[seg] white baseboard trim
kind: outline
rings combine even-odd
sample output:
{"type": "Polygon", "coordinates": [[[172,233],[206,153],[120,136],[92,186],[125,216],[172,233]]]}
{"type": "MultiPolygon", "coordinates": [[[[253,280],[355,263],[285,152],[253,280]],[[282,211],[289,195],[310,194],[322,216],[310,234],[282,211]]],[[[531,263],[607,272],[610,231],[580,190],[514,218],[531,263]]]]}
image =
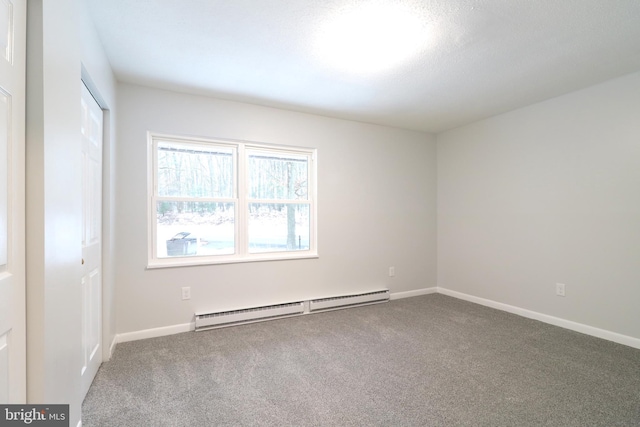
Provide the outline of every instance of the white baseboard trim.
{"type": "Polygon", "coordinates": [[[115,350],[117,343],[118,336],[116,335],[114,335],[112,342],[109,349],[109,357],[110,359],[115,350]]]}
{"type": "Polygon", "coordinates": [[[416,290],[401,292],[390,293],[390,300],[394,300],[411,297],[436,293],[438,292],[438,287],[432,287],[430,288],[425,288],[416,290]]]}
{"type": "Polygon", "coordinates": [[[438,287],[436,292],[449,296],[500,310],[560,327],[614,342],[636,348],[640,349],[640,339],[605,330],[575,322],[506,304],[470,295],[440,287],[438,287]]]}
{"type": "Polygon", "coordinates": [[[117,343],[121,343],[125,342],[158,337],[192,331],[196,328],[194,323],[184,323],[186,324],[181,324],[164,327],[148,329],[144,330],[118,334],[116,338],[117,343]]]}
{"type": "MultiPolygon", "coordinates": [[[[117,334],[112,345],[111,353],[113,354],[114,348],[116,344],[125,342],[171,335],[195,330],[195,323],[184,323],[186,324],[181,324],[163,327],[117,334]]],[[[436,286],[431,288],[427,288],[403,292],[398,292],[390,294],[390,300],[436,293],[438,288],[436,286]]]]}
{"type": "MultiPolygon", "coordinates": [[[[432,287],[409,291],[390,293],[390,300],[394,300],[430,294],[438,293],[500,310],[560,327],[636,348],[640,350],[640,339],[605,330],[537,312],[451,290],[441,287],[432,287]]],[[[194,323],[181,324],[119,334],[115,336],[110,350],[112,355],[117,343],[125,342],[158,337],[192,331],[196,328],[194,323]]]]}

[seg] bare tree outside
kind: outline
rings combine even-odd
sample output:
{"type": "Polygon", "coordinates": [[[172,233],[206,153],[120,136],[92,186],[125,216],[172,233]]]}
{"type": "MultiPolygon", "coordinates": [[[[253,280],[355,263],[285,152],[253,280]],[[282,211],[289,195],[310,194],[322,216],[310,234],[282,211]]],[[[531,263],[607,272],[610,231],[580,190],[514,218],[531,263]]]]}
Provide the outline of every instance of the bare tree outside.
{"type": "Polygon", "coordinates": [[[179,198],[188,200],[160,200],[157,205],[157,248],[158,256],[179,256],[233,254],[235,250],[235,203],[229,202],[215,201],[215,199],[232,199],[234,195],[233,180],[234,174],[233,149],[211,145],[163,142],[158,144],[157,155],[157,194],[163,198],[179,198]]]}
{"type": "Polygon", "coordinates": [[[250,189],[249,196],[252,202],[262,199],[263,203],[251,203],[250,214],[249,245],[252,252],[283,250],[291,251],[300,250],[307,250],[309,246],[309,214],[308,191],[308,156],[275,154],[267,152],[252,152],[249,156],[249,183],[250,189]],[[274,231],[272,238],[264,235],[265,226],[274,231]]]}

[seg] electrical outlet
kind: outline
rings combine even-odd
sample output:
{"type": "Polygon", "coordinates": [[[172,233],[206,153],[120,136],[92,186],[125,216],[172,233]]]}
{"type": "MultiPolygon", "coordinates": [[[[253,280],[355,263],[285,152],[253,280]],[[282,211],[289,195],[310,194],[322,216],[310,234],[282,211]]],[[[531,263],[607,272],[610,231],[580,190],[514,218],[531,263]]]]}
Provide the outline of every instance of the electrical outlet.
{"type": "Polygon", "coordinates": [[[389,277],[394,277],[395,275],[395,267],[391,266],[393,267],[389,267],[389,277]]]}
{"type": "Polygon", "coordinates": [[[182,300],[188,300],[191,298],[190,291],[190,287],[182,287],[182,300]]]}
{"type": "Polygon", "coordinates": [[[564,297],[565,295],[565,284],[560,283],[556,283],[556,295],[564,297]]]}

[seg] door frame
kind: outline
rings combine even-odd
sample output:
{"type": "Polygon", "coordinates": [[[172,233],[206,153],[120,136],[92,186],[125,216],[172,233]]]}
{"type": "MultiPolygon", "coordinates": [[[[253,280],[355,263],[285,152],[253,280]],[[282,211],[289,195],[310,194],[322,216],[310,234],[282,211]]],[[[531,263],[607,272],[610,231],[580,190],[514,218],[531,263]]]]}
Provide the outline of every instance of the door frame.
{"type": "Polygon", "coordinates": [[[104,363],[110,359],[116,346],[115,323],[113,312],[114,297],[113,292],[113,256],[112,252],[113,230],[112,222],[114,217],[113,207],[115,203],[113,194],[114,184],[112,174],[113,163],[114,159],[112,126],[113,118],[109,104],[102,95],[99,86],[95,83],[85,65],[81,63],[81,80],[87,88],[103,112],[103,145],[102,160],[103,164],[102,173],[102,296],[102,358],[104,363]]]}
{"type": "Polygon", "coordinates": [[[87,133],[82,138],[83,167],[82,180],[82,263],[83,267],[81,284],[82,292],[82,364],[81,375],[82,397],[86,395],[103,360],[103,351],[102,322],[103,315],[102,296],[103,292],[102,271],[102,223],[103,219],[102,202],[103,161],[104,119],[104,112],[85,82],[81,80],[81,99],[86,108],[83,124],[87,133]],[[99,135],[94,134],[94,123],[93,116],[99,121],[99,135]],[[91,173],[94,167],[92,159],[97,161],[98,175],[91,173]],[[95,219],[99,220],[99,229],[94,232],[92,224],[95,219]],[[91,137],[96,136],[96,146],[91,137]],[[92,238],[97,237],[97,242],[92,238]],[[99,182],[93,180],[98,178],[99,182]]]}

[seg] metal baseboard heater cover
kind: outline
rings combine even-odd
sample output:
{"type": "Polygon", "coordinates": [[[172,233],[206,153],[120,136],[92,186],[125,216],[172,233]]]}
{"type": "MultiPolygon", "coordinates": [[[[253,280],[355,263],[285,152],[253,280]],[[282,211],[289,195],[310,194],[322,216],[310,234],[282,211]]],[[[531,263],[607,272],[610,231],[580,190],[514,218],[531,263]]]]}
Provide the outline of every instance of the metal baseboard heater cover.
{"type": "Polygon", "coordinates": [[[389,300],[389,290],[382,290],[380,291],[370,292],[366,293],[333,297],[311,300],[309,304],[309,311],[313,312],[322,310],[326,310],[338,308],[345,308],[351,306],[375,303],[381,302],[385,302],[389,300]]]}
{"type": "Polygon", "coordinates": [[[266,306],[220,312],[202,313],[195,313],[195,331],[224,327],[255,322],[314,312],[385,302],[389,300],[389,290],[381,290],[372,292],[310,300],[306,302],[302,301],[266,306]],[[304,306],[308,306],[308,310],[304,306]]]}
{"type": "Polygon", "coordinates": [[[276,318],[304,313],[304,302],[295,302],[290,303],[282,304],[244,309],[220,312],[196,314],[195,319],[195,329],[198,330],[226,326],[276,318]]]}

